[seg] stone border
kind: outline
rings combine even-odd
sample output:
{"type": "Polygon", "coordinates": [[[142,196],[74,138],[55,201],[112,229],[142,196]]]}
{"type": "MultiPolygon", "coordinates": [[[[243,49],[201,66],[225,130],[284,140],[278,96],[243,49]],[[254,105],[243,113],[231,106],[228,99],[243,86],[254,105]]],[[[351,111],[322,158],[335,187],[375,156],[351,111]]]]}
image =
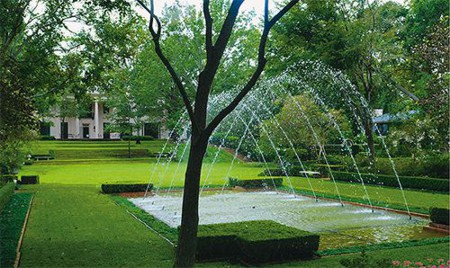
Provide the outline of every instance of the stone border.
{"type": "Polygon", "coordinates": [[[31,211],[32,204],[34,199],[34,194],[33,194],[29,203],[29,205],[22,229],[20,237],[16,250],[16,258],[14,264],[14,268],[18,268],[20,263],[21,255],[21,251],[20,251],[22,246],[24,234],[26,230],[27,225],[29,216],[31,211]]]}

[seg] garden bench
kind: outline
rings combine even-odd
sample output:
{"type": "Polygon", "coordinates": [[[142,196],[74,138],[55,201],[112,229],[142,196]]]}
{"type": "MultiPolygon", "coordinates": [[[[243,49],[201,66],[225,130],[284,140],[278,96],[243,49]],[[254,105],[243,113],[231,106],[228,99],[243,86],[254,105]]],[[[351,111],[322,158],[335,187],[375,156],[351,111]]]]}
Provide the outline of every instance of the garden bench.
{"type": "Polygon", "coordinates": [[[34,160],[38,161],[41,160],[48,160],[55,159],[50,155],[37,155],[33,156],[34,160]]]}

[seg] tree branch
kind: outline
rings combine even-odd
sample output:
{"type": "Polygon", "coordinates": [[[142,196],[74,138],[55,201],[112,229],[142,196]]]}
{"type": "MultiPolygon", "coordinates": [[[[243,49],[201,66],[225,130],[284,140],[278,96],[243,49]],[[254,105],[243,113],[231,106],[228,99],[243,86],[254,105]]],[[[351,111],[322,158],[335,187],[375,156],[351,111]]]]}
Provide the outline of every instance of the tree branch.
{"type": "Polygon", "coordinates": [[[210,9],[210,0],[204,0],[203,5],[203,9],[205,21],[205,28],[206,26],[205,33],[205,44],[207,56],[207,60],[210,61],[212,56],[213,47],[212,38],[212,28],[213,20],[211,16],[210,9]]]}
{"type": "Polygon", "coordinates": [[[207,135],[212,133],[214,130],[226,116],[230,114],[254,86],[262,73],[265,67],[267,61],[265,57],[265,50],[268,37],[270,30],[274,24],[294,6],[300,1],[298,0],[292,0],[270,20],[268,18],[268,0],[265,0],[264,19],[264,28],[261,37],[259,45],[258,56],[258,63],[256,69],[249,80],[243,88],[238,94],[231,102],[230,104],[221,111],[218,114],[208,125],[205,131],[207,135]]]}
{"type": "Polygon", "coordinates": [[[158,18],[154,13],[154,4],[153,0],[150,0],[150,9],[140,0],[136,0],[150,15],[149,30],[153,39],[153,42],[155,46],[155,51],[158,56],[166,68],[169,72],[172,78],[182,97],[185,106],[188,112],[192,125],[193,130],[200,131],[197,120],[195,118],[193,109],[186,90],[180,78],[173,67],[169,61],[165,56],[162,50],[160,45],[159,40],[161,33],[161,23],[158,18]],[[156,21],[157,27],[156,32],[153,27],[154,25],[153,21],[156,21]]]}

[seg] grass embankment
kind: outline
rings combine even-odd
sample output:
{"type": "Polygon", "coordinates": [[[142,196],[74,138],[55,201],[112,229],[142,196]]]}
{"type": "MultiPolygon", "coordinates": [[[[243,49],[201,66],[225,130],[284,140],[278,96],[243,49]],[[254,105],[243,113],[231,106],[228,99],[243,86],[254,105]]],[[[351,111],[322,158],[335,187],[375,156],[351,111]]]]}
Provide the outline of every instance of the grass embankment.
{"type": "Polygon", "coordinates": [[[32,193],[16,193],[11,198],[3,210],[0,215],[0,267],[13,267],[16,256],[16,251],[24,222],[29,206],[30,201],[32,197],[32,193]]]}
{"type": "Polygon", "coordinates": [[[174,254],[172,246],[134,219],[124,210],[120,207],[115,205],[110,198],[99,193],[98,189],[94,186],[37,185],[25,187],[36,192],[31,213],[23,242],[21,266],[26,267],[60,267],[77,266],[94,267],[143,266],[162,267],[171,266],[174,254]]]}

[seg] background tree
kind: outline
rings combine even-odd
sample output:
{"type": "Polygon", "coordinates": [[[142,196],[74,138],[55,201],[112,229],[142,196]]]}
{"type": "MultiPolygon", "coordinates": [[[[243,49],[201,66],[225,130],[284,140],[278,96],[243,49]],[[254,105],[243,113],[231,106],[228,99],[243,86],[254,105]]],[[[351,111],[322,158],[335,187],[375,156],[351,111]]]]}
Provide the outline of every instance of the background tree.
{"type": "MultiPolygon", "coordinates": [[[[226,116],[231,113],[253,87],[261,75],[267,62],[265,55],[266,44],[271,29],[279,19],[285,15],[299,0],[291,0],[277,13],[269,19],[268,0],[265,1],[263,29],[259,42],[256,66],[250,77],[239,92],[229,104],[214,117],[211,121],[207,122],[207,116],[209,97],[214,85],[219,68],[225,68],[223,59],[226,53],[232,53],[229,43],[243,0],[233,0],[230,5],[226,16],[218,29],[214,27],[214,21],[211,16],[209,0],[203,0],[203,12],[205,24],[204,47],[206,62],[196,80],[195,105],[192,104],[185,86],[179,75],[164,53],[160,43],[162,30],[161,22],[154,12],[153,0],[149,2],[151,6],[147,7],[141,1],[140,3],[150,14],[149,28],[156,53],[170,74],[182,97],[190,119],[192,127],[191,144],[185,178],[182,214],[182,220],[175,264],[176,267],[192,267],[195,261],[196,241],[197,243],[199,187],[202,163],[208,144],[209,138],[212,133],[226,116]]],[[[222,72],[226,74],[226,69],[222,72]]]]}
{"type": "MultiPolygon", "coordinates": [[[[314,102],[314,97],[307,94],[302,94],[286,100],[280,112],[274,118],[267,120],[263,123],[266,129],[270,129],[271,137],[274,143],[280,146],[280,150],[284,153],[288,161],[297,161],[291,150],[290,144],[278,126],[278,123],[288,136],[294,146],[303,157],[320,159],[325,145],[328,144],[340,144],[343,142],[339,134],[329,116],[323,112],[319,105],[314,102]],[[315,135],[310,129],[314,129],[315,135]]],[[[349,131],[349,124],[343,115],[338,110],[330,109],[329,112],[343,132],[349,131]]],[[[261,148],[271,148],[267,135],[263,133],[260,138],[261,148]]],[[[265,152],[270,152],[274,150],[266,149],[265,152]]]]}
{"type": "MultiPolygon", "coordinates": [[[[362,121],[372,160],[375,159],[374,141],[372,131],[372,114],[367,108],[382,108],[386,111],[392,111],[396,109],[390,104],[397,102],[391,100],[407,97],[414,101],[418,98],[408,90],[392,74],[395,69],[399,67],[405,57],[402,48],[402,40],[398,38],[398,33],[403,27],[402,23],[406,15],[406,9],[401,5],[391,2],[382,4],[378,2],[321,0],[322,1],[306,1],[291,12],[284,21],[275,28],[277,49],[272,53],[279,63],[275,65],[282,69],[301,60],[320,60],[332,67],[342,71],[349,77],[353,85],[365,98],[370,107],[364,107],[363,102],[355,102],[357,112],[362,121]]],[[[349,104],[340,102],[341,99],[335,99],[333,105],[341,106],[349,104]]],[[[335,95],[333,91],[322,91],[323,94],[335,95]]]]}

